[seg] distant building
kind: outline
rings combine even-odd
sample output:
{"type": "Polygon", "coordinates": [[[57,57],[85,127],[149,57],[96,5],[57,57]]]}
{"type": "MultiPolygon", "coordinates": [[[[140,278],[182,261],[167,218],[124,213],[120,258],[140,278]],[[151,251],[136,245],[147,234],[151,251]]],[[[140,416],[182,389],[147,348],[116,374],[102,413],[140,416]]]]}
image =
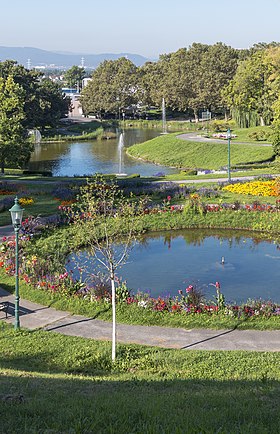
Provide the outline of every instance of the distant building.
{"type": "Polygon", "coordinates": [[[70,97],[71,101],[71,109],[68,113],[68,118],[75,117],[79,117],[83,116],[82,106],[81,105],[79,99],[80,101],[80,95],[77,90],[78,89],[72,88],[63,88],[61,89],[63,93],[70,97]]]}

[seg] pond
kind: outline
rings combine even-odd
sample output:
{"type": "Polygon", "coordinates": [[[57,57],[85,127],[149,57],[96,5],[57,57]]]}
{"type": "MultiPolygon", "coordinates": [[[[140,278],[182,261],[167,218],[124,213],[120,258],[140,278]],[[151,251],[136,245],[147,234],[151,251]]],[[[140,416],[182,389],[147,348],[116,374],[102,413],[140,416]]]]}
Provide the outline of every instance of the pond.
{"type": "MultiPolygon", "coordinates": [[[[116,139],[104,140],[49,143],[44,143],[36,145],[28,166],[29,170],[45,170],[52,171],[53,176],[72,176],[76,175],[81,176],[96,173],[119,173],[119,158],[120,158],[118,146],[119,142],[119,135],[116,139]]],[[[122,171],[127,174],[138,173],[143,176],[151,176],[161,172],[165,174],[170,173],[176,173],[177,169],[167,168],[167,167],[139,161],[130,157],[123,151],[122,162],[122,171]]],[[[160,134],[160,130],[150,129],[130,129],[124,131],[123,137],[124,141],[124,149],[136,143],[140,143],[152,139],[160,134]]]]}
{"type": "MultiPolygon", "coordinates": [[[[280,253],[279,246],[271,241],[260,240],[256,238],[252,238],[249,233],[226,231],[192,230],[172,231],[161,233],[146,234],[142,239],[131,251],[128,261],[117,273],[134,292],[141,291],[149,291],[152,296],[167,295],[177,295],[179,289],[184,290],[190,284],[199,286],[208,300],[214,299],[215,291],[214,285],[217,280],[221,285],[221,289],[225,296],[227,302],[246,302],[249,298],[254,299],[260,298],[280,302],[280,253]],[[224,257],[224,264],[221,262],[224,257]]],[[[86,254],[78,255],[80,264],[85,260],[86,254]]],[[[74,269],[73,255],[68,266],[74,269]]]]}

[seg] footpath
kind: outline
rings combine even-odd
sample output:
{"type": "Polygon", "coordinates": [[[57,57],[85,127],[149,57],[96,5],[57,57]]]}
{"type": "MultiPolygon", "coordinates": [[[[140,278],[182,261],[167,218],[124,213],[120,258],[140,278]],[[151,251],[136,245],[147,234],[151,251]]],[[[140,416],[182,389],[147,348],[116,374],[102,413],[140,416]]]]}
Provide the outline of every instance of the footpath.
{"type": "MultiPolygon", "coordinates": [[[[122,343],[130,343],[167,348],[190,350],[194,349],[199,350],[235,350],[258,351],[267,351],[280,352],[280,330],[272,331],[240,330],[236,329],[228,330],[193,329],[182,329],[153,326],[141,326],[135,325],[117,324],[117,342],[122,343]]],[[[112,331],[112,327],[111,323],[58,310],[25,300],[20,300],[20,324],[22,328],[34,330],[39,329],[74,336],[98,340],[111,340],[112,331]]],[[[14,296],[0,288],[0,303],[9,302],[7,319],[4,311],[0,311],[0,321],[2,320],[12,324],[14,321],[14,296]]]]}

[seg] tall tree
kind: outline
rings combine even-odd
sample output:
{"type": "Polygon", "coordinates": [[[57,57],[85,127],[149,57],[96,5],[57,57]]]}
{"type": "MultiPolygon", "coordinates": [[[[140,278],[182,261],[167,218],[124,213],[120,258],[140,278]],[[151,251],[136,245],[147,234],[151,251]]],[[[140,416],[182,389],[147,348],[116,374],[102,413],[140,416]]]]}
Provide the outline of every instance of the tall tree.
{"type": "Polygon", "coordinates": [[[210,110],[225,109],[225,105],[223,100],[222,93],[223,88],[230,82],[236,72],[238,59],[238,51],[219,42],[211,46],[195,43],[190,47],[187,53],[187,67],[190,72],[190,82],[191,96],[189,99],[189,104],[193,111],[197,119],[199,110],[206,109],[210,110]]]}
{"type": "Polygon", "coordinates": [[[9,76],[5,79],[0,77],[0,163],[2,174],[7,165],[17,166],[21,167],[29,160],[32,149],[32,147],[27,138],[26,130],[23,125],[23,123],[25,116],[24,109],[25,93],[22,87],[14,81],[13,76],[9,76]]]}
{"type": "Polygon", "coordinates": [[[120,110],[124,110],[129,106],[136,103],[137,99],[136,95],[137,91],[137,67],[129,60],[124,57],[114,61],[103,61],[92,74],[92,79],[82,91],[81,98],[82,107],[85,114],[96,113],[101,117],[102,117],[104,113],[113,113],[118,114],[120,110]]]}
{"type": "Polygon", "coordinates": [[[70,102],[62,93],[59,87],[59,85],[52,82],[48,79],[43,79],[42,74],[34,70],[28,70],[10,59],[4,62],[0,62],[0,77],[6,80],[8,76],[11,76],[16,84],[20,85],[23,90],[25,95],[24,100],[24,111],[25,115],[21,125],[29,129],[38,128],[43,129],[47,126],[56,126],[60,118],[64,117],[68,113],[70,102]]]}
{"type": "Polygon", "coordinates": [[[64,79],[67,85],[71,88],[77,88],[78,93],[82,88],[82,80],[85,78],[86,74],[85,70],[83,67],[79,67],[79,66],[74,65],[69,69],[68,69],[64,75],[64,79]]]}
{"type": "Polygon", "coordinates": [[[233,79],[225,90],[224,94],[228,104],[231,109],[234,116],[240,126],[246,127],[259,124],[263,125],[271,123],[273,116],[273,104],[278,97],[280,89],[280,47],[274,46],[265,49],[259,49],[254,51],[252,55],[242,62],[241,62],[233,79]]]}
{"type": "Polygon", "coordinates": [[[49,79],[42,79],[38,85],[36,91],[36,98],[37,108],[34,121],[36,127],[42,129],[40,130],[44,132],[45,127],[56,127],[59,123],[60,119],[63,118],[70,108],[71,102],[69,97],[62,93],[59,85],[49,79]]]}

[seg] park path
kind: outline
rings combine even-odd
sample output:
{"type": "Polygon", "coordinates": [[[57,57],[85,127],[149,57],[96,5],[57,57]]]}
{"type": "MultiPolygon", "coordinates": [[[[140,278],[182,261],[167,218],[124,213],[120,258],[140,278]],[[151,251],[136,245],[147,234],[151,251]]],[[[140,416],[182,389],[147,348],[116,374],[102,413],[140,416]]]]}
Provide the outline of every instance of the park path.
{"type": "MultiPolygon", "coordinates": [[[[130,343],[174,349],[219,350],[271,351],[276,352],[280,352],[280,330],[269,331],[241,330],[236,329],[228,330],[193,329],[172,328],[155,326],[143,326],[135,325],[117,324],[117,342],[122,343],[130,343]]],[[[58,310],[25,300],[20,300],[20,319],[21,327],[33,330],[36,329],[41,329],[66,335],[98,340],[111,340],[112,330],[112,326],[110,322],[101,321],[96,318],[85,317],[58,310]]],[[[12,324],[14,320],[14,296],[0,288],[0,303],[5,302],[9,302],[8,316],[6,319],[4,311],[0,311],[0,319],[12,324]]]]}
{"type": "MultiPolygon", "coordinates": [[[[227,143],[227,139],[209,138],[201,136],[203,135],[198,135],[198,134],[194,132],[192,133],[188,133],[180,134],[176,136],[179,139],[193,141],[199,142],[220,143],[227,143]]],[[[271,147],[272,145],[273,144],[266,143],[246,142],[242,142],[236,141],[235,137],[234,139],[231,139],[231,143],[236,144],[247,145],[251,145],[267,147],[271,147]]]]}

